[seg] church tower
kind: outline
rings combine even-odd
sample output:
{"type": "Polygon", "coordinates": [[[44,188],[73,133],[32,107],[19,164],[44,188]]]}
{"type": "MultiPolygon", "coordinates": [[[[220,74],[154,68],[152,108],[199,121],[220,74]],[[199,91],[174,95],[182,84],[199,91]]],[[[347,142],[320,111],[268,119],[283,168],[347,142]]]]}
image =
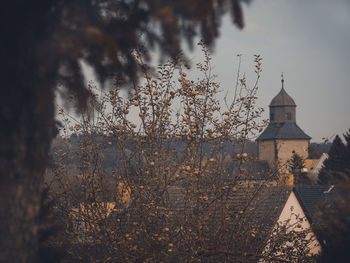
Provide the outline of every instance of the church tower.
{"type": "MultiPolygon", "coordinates": [[[[296,124],[296,105],[293,99],[287,93],[284,88],[284,80],[282,74],[282,87],[280,91],[272,100],[269,106],[270,110],[270,121],[269,125],[257,139],[258,145],[258,156],[259,160],[265,160],[269,162],[270,166],[274,166],[277,165],[285,167],[286,162],[291,159],[294,152],[304,158],[308,158],[308,148],[311,137],[304,133],[304,131],[296,124]]],[[[287,171],[287,169],[282,169],[283,173],[287,171]]]]}

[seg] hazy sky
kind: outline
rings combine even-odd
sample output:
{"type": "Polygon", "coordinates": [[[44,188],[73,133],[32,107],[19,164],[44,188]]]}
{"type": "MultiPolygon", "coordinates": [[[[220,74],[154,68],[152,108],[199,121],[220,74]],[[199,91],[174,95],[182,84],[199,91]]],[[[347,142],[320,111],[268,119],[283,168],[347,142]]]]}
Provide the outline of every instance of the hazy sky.
{"type": "MultiPolygon", "coordinates": [[[[244,5],[245,28],[241,31],[232,25],[230,16],[226,16],[220,29],[221,34],[216,43],[213,56],[214,72],[218,74],[217,80],[221,83],[221,87],[226,90],[233,86],[238,62],[236,54],[243,54],[242,70],[247,73],[248,80],[254,81],[253,65],[253,54],[260,54],[263,58],[263,71],[259,86],[258,101],[258,106],[265,109],[264,118],[268,118],[268,105],[281,88],[281,72],[284,73],[286,90],[294,99],[297,105],[297,124],[316,142],[321,142],[323,137],[333,138],[337,134],[342,134],[350,128],[350,0],[253,0],[250,5],[244,5]]],[[[202,55],[199,48],[186,55],[195,63],[201,61],[202,55]]],[[[91,72],[87,71],[87,78],[93,79],[91,72]]]]}
{"type": "MultiPolygon", "coordinates": [[[[292,0],[255,0],[249,5],[244,5],[245,28],[241,31],[232,26],[229,16],[224,19],[221,29],[221,35],[216,44],[214,52],[213,61],[218,78],[224,88],[232,86],[237,59],[235,54],[243,54],[243,69],[247,71],[248,77],[253,75],[251,71],[254,54],[260,54],[263,58],[263,71],[260,86],[258,105],[265,108],[265,115],[267,119],[268,107],[271,100],[279,91],[281,87],[280,74],[284,71],[285,81],[285,89],[294,99],[297,105],[297,122],[304,131],[312,137],[312,141],[321,141],[321,137],[330,137],[336,134],[342,134],[350,128],[350,7],[350,1],[344,0],[292,0]]],[[[196,50],[188,56],[194,60],[200,60],[200,51],[196,50]]]]}

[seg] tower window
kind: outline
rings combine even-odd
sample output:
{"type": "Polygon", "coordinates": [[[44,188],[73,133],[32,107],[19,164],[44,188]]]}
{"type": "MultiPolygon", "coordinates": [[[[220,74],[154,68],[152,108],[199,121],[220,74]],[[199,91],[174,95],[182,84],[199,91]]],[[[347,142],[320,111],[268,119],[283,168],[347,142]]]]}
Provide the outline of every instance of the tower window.
{"type": "Polygon", "coordinates": [[[273,121],[274,119],[274,114],[272,113],[270,113],[270,120],[273,121]]]}
{"type": "Polygon", "coordinates": [[[291,113],[287,113],[287,120],[291,120],[292,118],[292,117],[291,113]]]}

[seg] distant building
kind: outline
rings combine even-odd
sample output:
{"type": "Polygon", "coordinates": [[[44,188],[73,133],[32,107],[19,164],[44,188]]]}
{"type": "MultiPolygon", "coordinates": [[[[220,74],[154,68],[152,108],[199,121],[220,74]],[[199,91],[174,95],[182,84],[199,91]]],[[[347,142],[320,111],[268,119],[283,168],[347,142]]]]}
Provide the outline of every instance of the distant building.
{"type": "Polygon", "coordinates": [[[288,95],[284,88],[284,80],[282,75],[282,87],[280,91],[272,100],[269,106],[270,110],[270,121],[269,125],[257,139],[258,145],[258,156],[259,160],[264,160],[268,161],[271,167],[282,167],[281,172],[288,172],[286,166],[287,161],[290,160],[294,152],[296,153],[304,159],[308,158],[308,149],[311,137],[306,134],[296,123],[296,105],[292,97],[288,95]]]}
{"type": "Polygon", "coordinates": [[[308,170],[306,171],[310,180],[314,183],[318,183],[318,177],[320,172],[323,167],[323,164],[326,159],[328,159],[328,155],[327,153],[323,153],[319,159],[306,159],[305,162],[305,168],[308,170]]]}

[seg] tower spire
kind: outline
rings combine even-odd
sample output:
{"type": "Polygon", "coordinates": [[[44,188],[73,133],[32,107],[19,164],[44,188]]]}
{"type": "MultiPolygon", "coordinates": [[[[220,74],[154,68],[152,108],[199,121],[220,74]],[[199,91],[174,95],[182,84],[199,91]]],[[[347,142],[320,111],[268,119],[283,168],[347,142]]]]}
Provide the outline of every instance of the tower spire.
{"type": "Polygon", "coordinates": [[[281,76],[282,89],[284,89],[284,76],[282,71],[281,76]]]}

